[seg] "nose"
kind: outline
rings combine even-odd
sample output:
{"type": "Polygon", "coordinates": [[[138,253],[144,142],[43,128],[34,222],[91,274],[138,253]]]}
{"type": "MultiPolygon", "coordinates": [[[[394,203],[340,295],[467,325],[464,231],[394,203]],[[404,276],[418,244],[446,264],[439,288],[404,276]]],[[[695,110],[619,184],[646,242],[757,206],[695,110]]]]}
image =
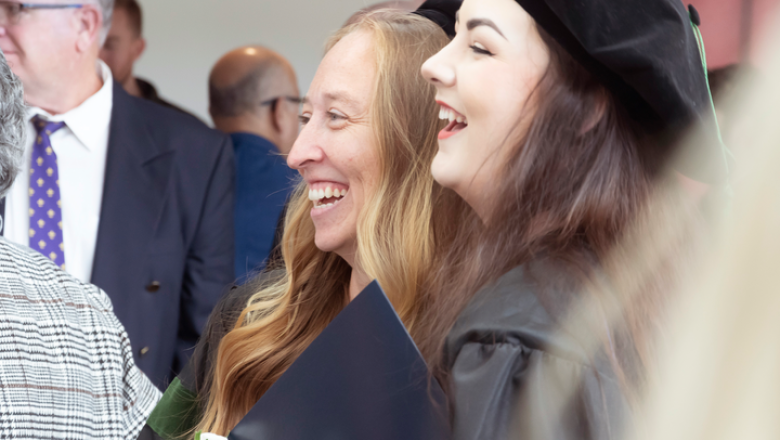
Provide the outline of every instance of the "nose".
{"type": "Polygon", "coordinates": [[[428,59],[423,65],[421,69],[422,75],[428,82],[437,87],[451,87],[455,85],[456,81],[456,75],[451,61],[450,63],[452,42],[435,55],[428,59]]]}
{"type": "Polygon", "coordinates": [[[318,142],[319,137],[313,124],[310,121],[300,132],[287,157],[287,163],[290,168],[301,171],[309,165],[321,162],[325,156],[323,149],[318,142]]]}

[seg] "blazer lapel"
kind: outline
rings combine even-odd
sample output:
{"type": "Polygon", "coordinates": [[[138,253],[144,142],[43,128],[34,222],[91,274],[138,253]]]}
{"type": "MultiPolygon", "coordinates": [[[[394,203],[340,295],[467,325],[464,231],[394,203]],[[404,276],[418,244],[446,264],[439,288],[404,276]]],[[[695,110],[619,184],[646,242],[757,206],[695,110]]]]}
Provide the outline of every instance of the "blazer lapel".
{"type": "Polygon", "coordinates": [[[114,280],[121,278],[116,276],[117,271],[135,271],[133,265],[140,265],[154,237],[165,201],[175,152],[156,142],[141,104],[137,99],[130,96],[115,82],[113,105],[100,220],[92,276],[93,283],[107,290],[114,280]]]}

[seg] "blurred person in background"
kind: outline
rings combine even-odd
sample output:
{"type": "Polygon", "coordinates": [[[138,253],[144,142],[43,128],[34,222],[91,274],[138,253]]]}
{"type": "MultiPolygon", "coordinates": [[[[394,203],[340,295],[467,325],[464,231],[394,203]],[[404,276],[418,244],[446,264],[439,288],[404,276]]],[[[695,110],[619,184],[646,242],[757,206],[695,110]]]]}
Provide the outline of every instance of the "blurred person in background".
{"type": "Polygon", "coordinates": [[[113,79],[109,67],[97,58],[112,19],[114,0],[96,0],[77,5],[60,1],[43,4],[0,2],[0,47],[6,54],[10,67],[23,83],[28,105],[28,140],[25,146],[24,167],[31,172],[15,181],[4,207],[5,237],[10,241],[32,247],[83,282],[92,282],[106,291],[112,300],[115,312],[130,336],[137,365],[161,388],[184,365],[225,285],[233,281],[233,209],[234,163],[230,139],[189,116],[145,100],[132,97],[113,79]]]}
{"type": "Polygon", "coordinates": [[[222,57],[212,69],[209,80],[209,110],[216,128],[230,135],[233,142],[236,164],[235,249],[235,276],[242,281],[251,273],[262,270],[271,252],[278,221],[295,184],[296,173],[287,166],[286,157],[297,137],[299,128],[298,113],[300,102],[296,74],[290,63],[278,53],[260,46],[248,46],[233,50],[222,57]]]}
{"type": "MultiPolygon", "coordinates": [[[[0,439],[135,439],[161,394],[135,364],[126,332],[112,311],[111,302],[103,291],[64,272],[40,253],[0,237],[0,341],[0,439]]],[[[29,168],[22,160],[28,123],[21,82],[12,74],[4,55],[0,52],[0,200],[4,197],[20,170],[29,168]]]]}
{"type": "Polygon", "coordinates": [[[436,307],[421,286],[421,281],[430,273],[438,244],[448,240],[447,206],[464,204],[453,194],[445,195],[442,188],[434,183],[428,168],[436,151],[436,134],[440,126],[432,89],[418,73],[423,61],[447,43],[446,35],[435,24],[411,14],[392,11],[367,14],[356,24],[342,29],[331,40],[308,93],[301,114],[303,128],[287,159],[290,166],[299,171],[303,180],[291,200],[282,241],[283,266],[276,267],[228,294],[212,316],[208,328],[186,370],[174,381],[151,416],[142,438],[191,438],[198,430],[226,436],[322,331],[373,279],[378,280],[413,339],[421,339],[423,311],[436,307]]]}
{"type": "Polygon", "coordinates": [[[148,81],[134,76],[134,65],[145,51],[147,43],[143,36],[143,16],[141,7],[136,0],[115,0],[112,22],[108,35],[99,56],[110,68],[115,79],[130,95],[141,98],[190,114],[186,111],[160,97],[154,85],[148,81]]]}
{"type": "MultiPolygon", "coordinates": [[[[614,325],[602,313],[621,301],[625,291],[605,290],[596,293],[596,315],[577,307],[588,286],[617,273],[607,272],[604,264],[614,247],[639,218],[656,184],[666,181],[666,165],[675,152],[674,143],[689,127],[700,124],[715,142],[706,150],[709,168],[680,168],[696,178],[724,181],[726,174],[700,51],[697,12],[686,10],[678,0],[602,0],[587,2],[563,2],[555,0],[464,0],[457,15],[449,14],[457,34],[449,45],[425,63],[422,73],[437,89],[436,98],[447,127],[439,133],[439,151],[431,167],[435,181],[457,193],[474,209],[470,216],[451,219],[458,233],[428,294],[451,298],[422,322],[430,339],[418,342],[423,352],[442,353],[431,365],[445,381],[451,401],[454,439],[610,439],[619,436],[654,353],[650,336],[661,317],[667,285],[676,282],[673,276],[653,279],[614,325]],[[587,322],[586,331],[566,325],[569,315],[587,322]],[[595,353],[587,347],[591,337],[600,343],[595,353]]],[[[440,1],[430,2],[440,14],[447,14],[440,1]]]]}

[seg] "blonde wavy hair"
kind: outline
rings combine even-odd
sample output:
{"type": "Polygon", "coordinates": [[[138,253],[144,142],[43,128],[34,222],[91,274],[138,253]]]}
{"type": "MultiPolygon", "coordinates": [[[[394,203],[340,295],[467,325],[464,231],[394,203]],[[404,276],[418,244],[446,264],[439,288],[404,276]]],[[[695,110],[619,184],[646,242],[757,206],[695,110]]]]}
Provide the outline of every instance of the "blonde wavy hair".
{"type": "MultiPolygon", "coordinates": [[[[412,336],[417,339],[418,324],[433,302],[421,289],[434,263],[437,244],[446,228],[445,216],[434,213],[451,198],[435,184],[429,169],[437,150],[438,114],[434,89],[420,75],[421,65],[449,42],[437,24],[415,15],[384,10],[366,14],[361,20],[338,31],[327,44],[328,51],[347,35],[362,31],[374,39],[377,71],[370,110],[381,169],[378,188],[360,212],[357,229],[357,264],[369,276],[379,281],[412,336]]],[[[226,436],[259,399],[347,304],[351,267],[338,255],[321,251],[314,244],[315,229],[310,216],[311,205],[305,185],[300,184],[289,206],[282,243],[283,270],[271,272],[240,315],[237,324],[221,341],[209,381],[204,417],[196,429],[226,436]]]]}

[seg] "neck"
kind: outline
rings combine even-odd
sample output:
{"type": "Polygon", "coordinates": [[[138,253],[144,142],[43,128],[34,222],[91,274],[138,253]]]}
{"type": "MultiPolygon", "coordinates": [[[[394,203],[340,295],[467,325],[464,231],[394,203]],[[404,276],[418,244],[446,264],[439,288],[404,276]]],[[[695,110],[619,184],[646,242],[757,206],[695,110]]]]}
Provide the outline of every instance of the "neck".
{"type": "Polygon", "coordinates": [[[248,133],[257,135],[266,139],[279,148],[279,141],[278,137],[267,123],[256,118],[239,116],[237,117],[212,117],[216,128],[221,131],[228,134],[237,133],[248,133]]]}
{"type": "Polygon", "coordinates": [[[137,97],[142,97],[142,93],[137,81],[135,77],[131,74],[127,79],[122,82],[122,85],[125,91],[132,96],[137,97]]]}
{"type": "Polygon", "coordinates": [[[353,267],[351,275],[350,283],[349,288],[349,298],[350,302],[356,298],[371,282],[372,280],[369,276],[360,270],[353,267]]]}
{"type": "Polygon", "coordinates": [[[66,113],[80,105],[90,97],[99,91],[103,85],[102,79],[96,70],[94,62],[90,68],[84,68],[70,75],[64,75],[59,78],[57,83],[59,87],[43,88],[36,90],[27,90],[25,96],[26,101],[32,106],[38,107],[53,115],[66,113]]]}

